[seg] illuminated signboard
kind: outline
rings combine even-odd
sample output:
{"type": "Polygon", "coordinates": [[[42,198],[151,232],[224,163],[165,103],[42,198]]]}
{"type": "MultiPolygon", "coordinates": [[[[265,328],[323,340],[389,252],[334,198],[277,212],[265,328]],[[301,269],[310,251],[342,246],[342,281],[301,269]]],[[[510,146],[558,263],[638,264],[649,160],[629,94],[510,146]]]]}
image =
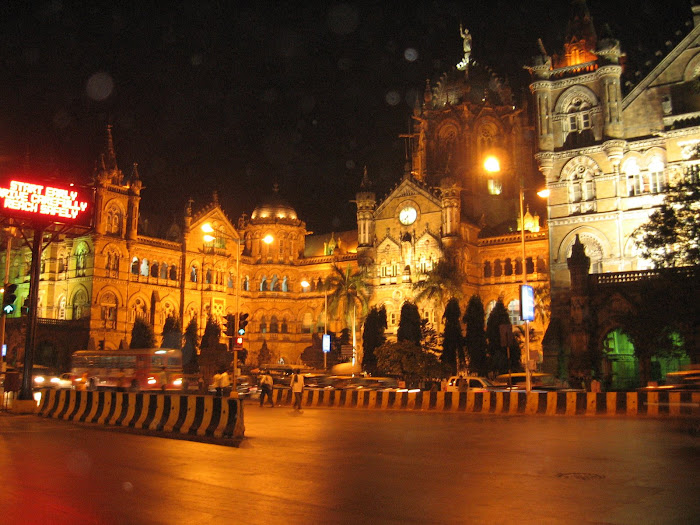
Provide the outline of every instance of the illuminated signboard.
{"type": "Polygon", "coordinates": [[[331,338],[330,334],[323,334],[322,341],[322,349],[324,353],[329,353],[331,349],[331,338]]]}
{"type": "Polygon", "coordinates": [[[36,222],[47,223],[75,224],[89,226],[91,222],[92,210],[92,200],[90,195],[86,190],[70,184],[62,187],[51,182],[40,183],[23,181],[16,177],[12,179],[0,182],[0,214],[13,218],[31,220],[36,222]]]}
{"type": "Polygon", "coordinates": [[[532,286],[526,285],[520,285],[520,316],[522,321],[534,321],[535,317],[535,309],[534,290],[532,286]]]}

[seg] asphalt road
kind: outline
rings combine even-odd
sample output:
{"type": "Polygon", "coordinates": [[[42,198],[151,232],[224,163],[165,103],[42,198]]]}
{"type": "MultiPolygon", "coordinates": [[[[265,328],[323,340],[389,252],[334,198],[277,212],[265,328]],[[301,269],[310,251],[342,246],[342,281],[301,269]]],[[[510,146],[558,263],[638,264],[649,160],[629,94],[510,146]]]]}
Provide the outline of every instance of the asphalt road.
{"type": "Polygon", "coordinates": [[[299,415],[287,407],[261,408],[246,404],[246,438],[239,448],[132,434],[108,427],[99,428],[29,416],[0,415],[0,524],[38,523],[77,524],[87,523],[250,524],[459,523],[625,523],[700,523],[700,438],[683,431],[672,421],[616,418],[498,416],[438,413],[386,412],[351,409],[306,409],[299,415]]]}

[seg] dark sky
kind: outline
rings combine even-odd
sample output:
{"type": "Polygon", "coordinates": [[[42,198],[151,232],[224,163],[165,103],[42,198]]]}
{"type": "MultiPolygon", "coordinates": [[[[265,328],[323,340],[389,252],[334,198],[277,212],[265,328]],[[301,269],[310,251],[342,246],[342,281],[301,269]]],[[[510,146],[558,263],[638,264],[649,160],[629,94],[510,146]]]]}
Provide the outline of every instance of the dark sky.
{"type": "MultiPolygon", "coordinates": [[[[528,79],[522,67],[536,51],[536,38],[541,36],[550,55],[560,47],[568,20],[569,1],[509,0],[446,2],[257,2],[251,4],[229,1],[131,2],[87,3],[53,1],[41,2],[6,1],[0,5],[0,168],[4,173],[28,158],[34,170],[58,170],[88,180],[104,143],[106,123],[112,123],[119,165],[127,174],[135,161],[145,185],[143,209],[146,214],[161,214],[165,227],[183,208],[188,195],[201,207],[217,188],[223,206],[233,219],[255,207],[278,181],[282,193],[314,232],[354,228],[354,197],[365,164],[381,195],[401,177],[404,160],[404,141],[397,136],[407,131],[413,101],[428,77],[435,78],[461,59],[460,21],[473,35],[473,58],[508,76],[516,92],[526,89],[528,79]]],[[[669,40],[678,43],[677,28],[686,34],[685,22],[691,19],[690,0],[644,0],[633,2],[589,0],[589,6],[598,30],[607,21],[630,57],[630,66],[639,67],[669,40]]]]}

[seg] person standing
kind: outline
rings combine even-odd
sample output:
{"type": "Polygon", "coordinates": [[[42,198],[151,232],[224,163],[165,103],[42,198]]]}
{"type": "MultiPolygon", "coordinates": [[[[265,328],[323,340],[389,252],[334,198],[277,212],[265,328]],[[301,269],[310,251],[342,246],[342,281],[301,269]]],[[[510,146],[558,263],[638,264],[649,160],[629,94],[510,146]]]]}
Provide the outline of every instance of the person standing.
{"type": "Polygon", "coordinates": [[[304,387],[304,380],[303,376],[299,373],[300,371],[299,369],[295,369],[291,381],[291,389],[294,396],[294,409],[301,410],[302,396],[303,391],[304,387]]]}
{"type": "Polygon", "coordinates": [[[272,398],[273,390],[273,378],[268,372],[264,372],[261,377],[260,384],[261,389],[260,400],[260,407],[263,407],[265,398],[267,395],[270,405],[270,407],[274,407],[274,402],[272,398]]]}

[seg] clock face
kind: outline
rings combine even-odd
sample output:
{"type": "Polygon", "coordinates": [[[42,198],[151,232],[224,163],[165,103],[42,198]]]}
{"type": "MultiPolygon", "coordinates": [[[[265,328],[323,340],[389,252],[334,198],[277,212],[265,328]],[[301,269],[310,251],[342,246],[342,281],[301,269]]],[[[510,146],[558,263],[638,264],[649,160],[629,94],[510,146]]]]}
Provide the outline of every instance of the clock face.
{"type": "Polygon", "coordinates": [[[399,221],[404,225],[409,225],[413,223],[417,218],[417,214],[416,209],[410,206],[406,206],[400,211],[399,216],[399,221]]]}

